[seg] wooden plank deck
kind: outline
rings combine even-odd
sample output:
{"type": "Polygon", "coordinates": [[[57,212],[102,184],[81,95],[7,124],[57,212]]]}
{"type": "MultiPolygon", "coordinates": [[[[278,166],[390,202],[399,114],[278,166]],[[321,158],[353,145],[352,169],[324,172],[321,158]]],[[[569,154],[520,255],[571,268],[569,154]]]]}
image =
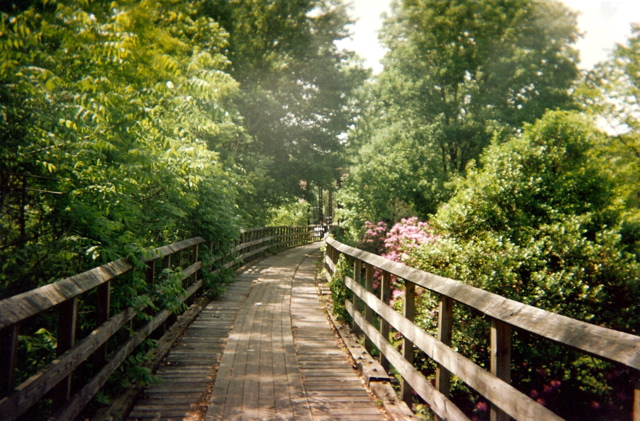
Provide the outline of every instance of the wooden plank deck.
{"type": "Polygon", "coordinates": [[[248,268],[229,289],[223,300],[210,303],[168,357],[167,363],[158,374],[164,381],[150,386],[131,413],[129,420],[325,420],[367,420],[386,419],[364,388],[329,324],[319,304],[314,281],[315,264],[320,256],[319,242],[291,249],[266,259],[248,268]]]}

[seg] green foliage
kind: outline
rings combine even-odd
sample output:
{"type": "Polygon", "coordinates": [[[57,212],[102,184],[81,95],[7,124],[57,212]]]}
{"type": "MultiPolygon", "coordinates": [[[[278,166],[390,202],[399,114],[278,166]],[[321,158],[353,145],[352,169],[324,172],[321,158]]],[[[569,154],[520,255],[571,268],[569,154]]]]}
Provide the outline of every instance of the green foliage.
{"type": "Polygon", "coordinates": [[[603,160],[603,166],[609,170],[611,174],[621,181],[617,187],[620,195],[624,198],[629,218],[640,222],[639,199],[640,189],[638,181],[640,177],[640,110],[638,104],[640,93],[640,26],[632,24],[632,34],[626,45],[618,45],[609,60],[599,64],[587,77],[579,92],[586,111],[599,119],[599,123],[604,126],[609,136],[603,137],[596,151],[597,159],[603,160]]]}
{"type": "Polygon", "coordinates": [[[270,212],[270,217],[267,222],[267,226],[304,226],[309,224],[310,214],[310,204],[306,201],[301,199],[296,202],[291,202],[281,205],[277,208],[273,208],[270,212]]]}
{"type": "Polygon", "coordinates": [[[3,135],[0,170],[2,176],[1,225],[3,233],[1,289],[6,296],[123,255],[199,234],[229,243],[236,236],[235,177],[222,163],[218,150],[225,150],[228,139],[242,133],[232,101],[239,86],[224,70],[229,63],[223,53],[227,36],[213,20],[197,16],[194,4],[186,5],[168,1],[152,3],[124,3],[115,8],[82,2],[50,3],[41,13],[32,7],[14,16],[2,14],[0,46],[3,66],[0,70],[1,122],[3,135]]]}
{"type": "Polygon", "coordinates": [[[553,112],[525,130],[524,134],[504,144],[493,144],[480,160],[480,168],[472,167],[465,179],[457,180],[455,196],[439,210],[431,223],[445,236],[433,247],[424,247],[422,259],[430,269],[514,299],[575,318],[633,332],[637,327],[634,305],[640,291],[636,280],[640,269],[637,258],[623,242],[621,235],[623,220],[614,192],[614,182],[588,154],[601,135],[576,114],[553,112]]]}
{"type": "Polygon", "coordinates": [[[575,16],[556,1],[541,2],[528,0],[482,1],[405,0],[396,2],[392,15],[385,24],[382,38],[390,50],[384,59],[385,69],[359,101],[363,115],[349,135],[350,148],[353,158],[343,199],[347,205],[346,223],[355,228],[365,219],[397,222],[401,217],[414,216],[424,218],[450,197],[451,191],[447,183],[457,175],[463,174],[469,161],[475,159],[491,141],[502,141],[522,128],[523,124],[541,117],[547,109],[573,107],[569,89],[578,76],[576,51],[569,46],[577,37],[575,16]]]}
{"type": "Polygon", "coordinates": [[[254,0],[246,1],[212,0],[206,10],[230,32],[229,56],[233,64],[231,74],[241,83],[242,89],[238,106],[247,122],[247,130],[252,139],[242,139],[236,143],[233,152],[248,173],[247,183],[240,196],[241,209],[249,206],[253,212],[243,216],[249,225],[260,226],[270,219],[269,210],[299,198],[312,202],[310,186],[331,187],[340,176],[340,168],[345,166],[343,147],[340,137],[352,122],[355,112],[350,106],[351,92],[364,81],[366,72],[350,63],[352,53],[337,50],[334,42],[347,36],[345,26],[349,23],[344,8],[339,1],[327,0],[275,1],[254,0]]]}
{"type": "Polygon", "coordinates": [[[26,366],[21,368],[17,373],[17,381],[24,381],[28,376],[42,369],[56,357],[56,352],[57,340],[55,336],[45,328],[40,328],[32,336],[23,335],[19,335],[18,339],[19,343],[19,348],[18,352],[22,355],[22,359],[26,361],[26,366]]]}
{"type": "Polygon", "coordinates": [[[344,255],[341,254],[336,265],[336,269],[329,284],[333,302],[333,314],[337,316],[339,320],[349,320],[350,317],[345,307],[345,302],[348,297],[347,295],[348,290],[345,284],[345,278],[349,277],[353,278],[353,269],[344,255]]]}
{"type": "MultiPolygon", "coordinates": [[[[505,143],[495,143],[481,156],[478,166],[472,166],[466,177],[455,181],[455,193],[450,201],[441,207],[430,223],[440,235],[437,241],[425,243],[420,249],[410,251],[412,260],[422,269],[462,281],[505,297],[577,319],[636,334],[640,325],[636,305],[640,297],[640,264],[636,255],[637,245],[625,240],[625,213],[616,194],[616,182],[591,154],[604,135],[593,128],[582,115],[564,112],[549,112],[540,120],[524,129],[523,134],[505,143]]],[[[628,391],[615,382],[603,379],[613,368],[551,346],[540,347],[539,340],[524,336],[514,340],[514,357],[522,364],[512,368],[515,386],[567,417],[580,417],[590,413],[592,402],[603,407],[613,390],[628,399],[628,391]]],[[[487,361],[487,322],[468,310],[456,308],[456,336],[453,344],[463,353],[482,365],[487,361]]],[[[624,413],[627,407],[623,403],[606,407],[607,413],[624,413]]]]}

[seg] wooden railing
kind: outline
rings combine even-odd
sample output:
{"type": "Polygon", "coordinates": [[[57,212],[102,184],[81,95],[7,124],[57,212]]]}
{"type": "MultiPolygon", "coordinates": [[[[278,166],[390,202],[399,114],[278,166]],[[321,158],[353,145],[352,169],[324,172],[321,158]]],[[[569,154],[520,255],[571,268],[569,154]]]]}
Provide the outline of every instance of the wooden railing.
{"type": "Polygon", "coordinates": [[[511,353],[511,328],[519,329],[570,348],[631,369],[636,380],[634,393],[633,420],[640,421],[640,337],[586,323],[523,304],[453,280],[425,272],[343,244],[328,237],[324,265],[329,281],[335,272],[339,257],[342,253],[353,266],[354,279],[347,277],[345,282],[353,297],[352,301],[347,300],[345,307],[353,319],[354,329],[362,331],[366,336],[365,346],[370,348],[373,343],[381,352],[382,365],[388,367],[389,362],[402,377],[403,397],[408,403],[412,389],[427,403],[440,419],[469,419],[449,400],[450,380],[452,373],[492,403],[491,420],[506,420],[510,417],[521,420],[552,420],[561,418],[510,385],[511,353]],[[453,308],[455,303],[464,304],[491,319],[490,344],[490,371],[485,370],[449,347],[451,343],[453,322],[453,308]],[[414,324],[416,286],[440,295],[437,337],[431,336],[414,324]],[[438,365],[434,386],[412,366],[415,345],[438,365]],[[391,276],[405,280],[403,315],[397,312],[389,306],[391,287],[391,276]],[[389,342],[390,325],[403,336],[402,352],[397,351],[389,342]],[[374,274],[376,270],[381,276],[379,296],[373,294],[374,274]],[[374,312],[380,319],[380,329],[375,328],[373,324],[374,312]]]}
{"type": "MultiPolygon", "coordinates": [[[[114,372],[136,349],[139,345],[153,334],[157,336],[174,317],[168,309],[153,311],[149,308],[141,309],[129,308],[111,315],[111,291],[122,275],[135,271],[135,265],[124,258],[71,277],[0,301],[0,420],[15,420],[44,398],[53,400],[51,419],[73,420],[100,390],[114,372]],[[16,386],[16,370],[26,363],[18,358],[18,338],[22,326],[40,315],[55,317],[57,312],[57,357],[43,369],[16,386]],[[80,311],[91,311],[96,328],[84,338],[77,338],[79,305],[92,299],[96,304],[80,311]],[[90,357],[98,368],[89,381],[74,376],[74,372],[90,357]],[[147,321],[139,327],[134,327],[133,320],[144,311],[147,321]]],[[[199,272],[204,269],[200,256],[203,247],[212,247],[212,243],[197,237],[153,250],[144,260],[146,283],[154,283],[161,271],[168,268],[178,270],[186,292],[179,299],[183,302],[192,299],[204,288],[199,272]]],[[[256,258],[267,252],[275,252],[311,241],[312,227],[267,227],[242,230],[240,239],[229,257],[215,257],[210,264],[216,263],[221,267],[230,268],[256,258]]]]}

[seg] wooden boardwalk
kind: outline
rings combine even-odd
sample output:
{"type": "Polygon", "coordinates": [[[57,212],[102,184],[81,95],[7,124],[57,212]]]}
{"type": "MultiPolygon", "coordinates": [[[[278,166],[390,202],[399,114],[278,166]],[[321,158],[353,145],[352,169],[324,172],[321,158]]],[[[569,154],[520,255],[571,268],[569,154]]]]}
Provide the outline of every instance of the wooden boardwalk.
{"type": "Polygon", "coordinates": [[[263,260],[244,271],[221,300],[210,303],[170,354],[165,365],[157,374],[163,381],[148,388],[131,413],[129,420],[366,420],[386,419],[364,388],[329,324],[320,306],[315,286],[315,265],[320,256],[319,243],[294,248],[263,260]]]}

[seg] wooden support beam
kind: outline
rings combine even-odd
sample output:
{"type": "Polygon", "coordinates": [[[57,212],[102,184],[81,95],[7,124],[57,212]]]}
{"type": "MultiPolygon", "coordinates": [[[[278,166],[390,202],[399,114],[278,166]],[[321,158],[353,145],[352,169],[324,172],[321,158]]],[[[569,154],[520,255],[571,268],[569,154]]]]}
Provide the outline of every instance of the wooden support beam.
{"type": "MultiPolygon", "coordinates": [[[[405,280],[405,297],[403,313],[404,317],[413,323],[415,318],[415,284],[405,280]]],[[[414,358],[414,343],[404,336],[402,343],[402,353],[403,357],[409,364],[413,364],[414,358]]],[[[413,400],[414,391],[407,380],[403,378],[401,382],[401,388],[402,400],[411,407],[413,400]]]]}
{"type": "Polygon", "coordinates": [[[0,398],[1,398],[9,394],[13,389],[15,385],[15,370],[17,358],[19,328],[20,324],[14,324],[14,325],[6,327],[0,330],[0,354],[2,357],[0,360],[0,398]]]}
{"type": "MultiPolygon", "coordinates": [[[[110,319],[111,295],[111,281],[110,281],[100,285],[97,289],[97,327],[99,327],[110,319]]],[[[105,343],[96,351],[95,356],[96,361],[99,367],[102,367],[105,363],[107,359],[108,351],[107,343],[105,343]]]]}
{"type": "MultiPolygon", "coordinates": [[[[77,320],[78,298],[73,298],[62,303],[59,307],[58,333],[56,353],[59,357],[67,351],[72,348],[75,342],[77,320]]],[[[73,371],[53,389],[53,396],[54,406],[60,407],[69,400],[71,393],[71,384],[73,371]]]]}
{"type": "MultiPolygon", "coordinates": [[[[382,275],[380,289],[380,299],[384,304],[389,305],[391,297],[391,275],[387,272],[383,270],[382,275]]],[[[383,338],[387,341],[389,341],[390,325],[384,318],[380,318],[380,332],[383,338]]],[[[382,366],[387,373],[389,372],[390,366],[389,362],[387,358],[384,354],[381,354],[380,362],[382,366]]]]}
{"type": "MultiPolygon", "coordinates": [[[[361,285],[362,269],[362,261],[356,259],[354,262],[354,274],[353,280],[359,285],[361,285]]],[[[354,311],[359,311],[361,305],[360,303],[360,299],[354,294],[352,298],[353,308],[354,306],[354,311]]],[[[352,320],[352,330],[357,334],[361,332],[358,326],[355,322],[355,320],[352,320]]]]}
{"type": "MultiPolygon", "coordinates": [[[[438,326],[438,334],[437,339],[445,345],[450,346],[452,342],[453,322],[453,315],[454,301],[447,297],[441,295],[439,303],[438,326]]],[[[438,363],[436,374],[436,387],[440,393],[449,398],[450,391],[451,377],[450,372],[438,363]]]]}
{"type": "MultiPolygon", "coordinates": [[[[371,265],[366,265],[365,274],[365,288],[368,292],[373,293],[374,272],[375,268],[371,265]]],[[[371,308],[365,303],[364,314],[365,319],[368,323],[373,325],[373,316],[374,314],[371,308]]],[[[373,343],[369,337],[365,337],[365,341],[364,345],[366,350],[371,354],[373,349],[373,343]]]]}
{"type": "MultiPolygon", "coordinates": [[[[511,348],[511,327],[507,324],[492,318],[491,329],[491,374],[510,384],[511,348]]],[[[492,404],[490,417],[491,421],[509,421],[510,417],[504,411],[492,404]]]]}
{"type": "MultiPolygon", "coordinates": [[[[199,258],[199,246],[197,243],[193,248],[193,257],[191,263],[192,264],[194,264],[198,262],[199,258]]],[[[197,271],[193,273],[192,279],[190,285],[192,285],[196,283],[198,279],[198,271],[197,271]]]]}

